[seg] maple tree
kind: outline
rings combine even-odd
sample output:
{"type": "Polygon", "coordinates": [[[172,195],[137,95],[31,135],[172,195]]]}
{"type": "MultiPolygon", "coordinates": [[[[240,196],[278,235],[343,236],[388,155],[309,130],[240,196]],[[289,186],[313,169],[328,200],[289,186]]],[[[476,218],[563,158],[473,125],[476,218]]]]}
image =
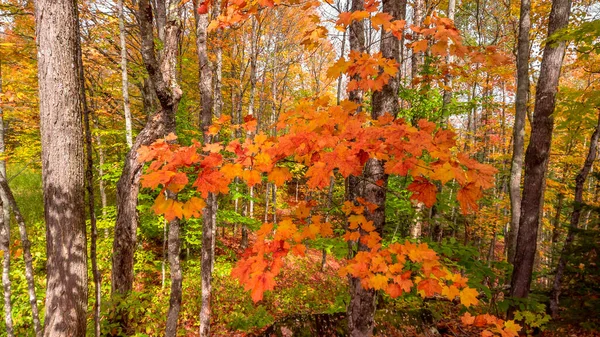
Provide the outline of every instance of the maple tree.
{"type": "MultiPolygon", "coordinates": [[[[90,225],[83,244],[90,242],[88,279],[87,309],[77,315],[93,335],[212,335],[257,334],[284,326],[289,317],[303,317],[306,332],[311,320],[342,325],[331,329],[347,335],[383,334],[404,335],[437,328],[441,334],[498,336],[568,333],[582,335],[597,326],[598,271],[598,177],[593,157],[598,119],[598,23],[592,16],[597,1],[478,1],[274,0],[124,1],[86,0],[77,4],[82,74],[80,89],[85,130],[86,178],[90,225]],[[547,109],[555,124],[548,146],[547,171],[527,193],[541,193],[539,197],[520,200],[522,179],[516,175],[519,147],[539,147],[535,94],[549,89],[536,85],[544,49],[566,44],[563,68],[552,62],[551,71],[557,71],[555,108],[547,109]],[[531,208],[524,216],[539,212],[537,236],[521,234],[521,257],[515,260],[518,238],[514,216],[522,206],[531,208]],[[554,6],[570,5],[569,25],[552,35],[554,6]],[[508,289],[511,277],[527,278],[524,251],[533,257],[531,285],[520,281],[508,289]],[[415,321],[403,319],[414,310],[423,310],[415,321]]],[[[49,56],[36,46],[44,31],[35,31],[35,2],[7,0],[0,4],[0,110],[0,180],[4,223],[0,227],[4,317],[0,329],[9,336],[42,335],[45,316],[62,315],[38,299],[53,297],[47,278],[59,270],[47,264],[53,237],[46,237],[41,176],[40,108],[50,100],[39,95],[38,60],[64,61],[56,52],[49,56]]],[[[66,148],[58,148],[49,158],[64,164],[66,148]]],[[[65,131],[53,131],[50,140],[63,140],[65,131]]]]}

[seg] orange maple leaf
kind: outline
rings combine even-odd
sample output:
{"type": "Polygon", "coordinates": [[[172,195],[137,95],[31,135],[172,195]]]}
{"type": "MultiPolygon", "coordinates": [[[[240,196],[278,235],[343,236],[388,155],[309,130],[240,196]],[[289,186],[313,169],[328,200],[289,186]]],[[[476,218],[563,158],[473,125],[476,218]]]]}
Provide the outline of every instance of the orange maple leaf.
{"type": "Polygon", "coordinates": [[[422,177],[416,177],[413,182],[406,188],[413,193],[409,199],[414,200],[424,203],[426,207],[431,207],[435,204],[436,200],[437,187],[426,179],[422,177]]]}
{"type": "Polygon", "coordinates": [[[424,297],[429,297],[442,292],[442,288],[440,285],[439,281],[431,278],[430,278],[422,280],[418,283],[417,288],[420,294],[424,297]]]}

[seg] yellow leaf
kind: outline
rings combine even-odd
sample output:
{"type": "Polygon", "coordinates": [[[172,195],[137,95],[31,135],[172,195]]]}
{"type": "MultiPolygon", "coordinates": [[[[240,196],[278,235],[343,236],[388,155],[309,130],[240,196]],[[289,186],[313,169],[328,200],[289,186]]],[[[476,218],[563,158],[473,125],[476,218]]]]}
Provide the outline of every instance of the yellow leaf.
{"type": "Polygon", "coordinates": [[[467,287],[460,292],[460,298],[461,304],[462,304],[467,307],[477,304],[478,302],[477,296],[478,294],[477,290],[467,287]]]}

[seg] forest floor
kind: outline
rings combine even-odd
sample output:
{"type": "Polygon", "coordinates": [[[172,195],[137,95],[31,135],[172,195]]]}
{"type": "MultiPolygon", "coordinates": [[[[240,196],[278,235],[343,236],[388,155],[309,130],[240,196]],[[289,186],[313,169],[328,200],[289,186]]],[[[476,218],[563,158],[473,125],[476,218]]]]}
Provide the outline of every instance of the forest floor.
{"type": "MultiPolygon", "coordinates": [[[[265,299],[255,304],[251,301],[250,296],[236,280],[229,276],[234,256],[242,253],[238,240],[228,236],[220,236],[217,248],[217,263],[215,268],[212,333],[216,336],[230,336],[234,337],[251,336],[277,337],[304,336],[346,336],[345,306],[349,298],[344,278],[339,278],[338,273],[341,263],[333,256],[327,256],[325,267],[321,271],[322,251],[315,249],[307,249],[305,258],[289,255],[274,291],[265,293],[265,299]]],[[[417,299],[397,299],[381,298],[376,315],[376,336],[481,336],[481,329],[467,327],[461,323],[459,308],[451,302],[443,301],[422,302],[417,299]]],[[[576,322],[559,321],[549,323],[544,331],[536,331],[536,335],[549,337],[560,336],[600,336],[600,334],[583,329],[576,322]]],[[[189,336],[195,336],[197,317],[181,315],[189,336]]],[[[520,336],[533,335],[534,331],[524,332],[520,336]]]]}

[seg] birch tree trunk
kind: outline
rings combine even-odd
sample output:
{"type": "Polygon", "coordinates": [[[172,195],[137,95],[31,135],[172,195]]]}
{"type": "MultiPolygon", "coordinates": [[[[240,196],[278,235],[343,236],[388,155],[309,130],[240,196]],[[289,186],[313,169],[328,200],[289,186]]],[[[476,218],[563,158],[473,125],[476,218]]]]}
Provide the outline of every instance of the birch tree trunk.
{"type": "MultiPolygon", "coordinates": [[[[3,253],[3,260],[2,279],[4,298],[4,305],[6,332],[8,337],[13,337],[14,333],[12,315],[11,292],[10,269],[10,206],[7,199],[6,194],[3,190],[0,190],[0,201],[1,205],[0,220],[0,249],[3,253]]],[[[5,143],[5,135],[3,109],[0,106],[0,173],[6,177],[5,143]]],[[[3,93],[2,83],[1,57],[0,60],[0,93],[3,93]]]]}
{"type": "Polygon", "coordinates": [[[87,285],[87,256],[86,251],[84,163],[81,101],[80,94],[81,83],[77,69],[78,57],[77,48],[79,39],[77,5],[75,1],[60,1],[39,0],[35,2],[36,32],[38,52],[38,69],[42,155],[42,174],[46,229],[47,263],[47,282],[44,336],[85,336],[88,292],[87,285]]]}
{"type": "Polygon", "coordinates": [[[121,53],[120,54],[121,59],[120,61],[122,81],[122,88],[123,104],[125,120],[126,140],[129,148],[131,148],[133,144],[132,129],[132,118],[130,108],[128,85],[129,86],[127,68],[127,50],[126,39],[125,18],[123,0],[119,0],[118,3],[119,31],[121,53]]]}
{"type": "MultiPolygon", "coordinates": [[[[553,114],[555,107],[555,101],[559,78],[566,47],[566,42],[562,41],[555,43],[547,43],[544,49],[536,93],[534,115],[530,142],[525,155],[525,175],[521,205],[521,214],[514,263],[514,268],[511,281],[511,296],[517,298],[526,298],[529,294],[537,245],[537,234],[540,216],[540,207],[551,144],[554,123],[553,114]]],[[[548,37],[552,36],[555,32],[567,26],[569,20],[571,5],[571,0],[553,0],[548,27],[548,37]]],[[[512,319],[515,308],[510,307],[507,318],[512,319]]]]}

